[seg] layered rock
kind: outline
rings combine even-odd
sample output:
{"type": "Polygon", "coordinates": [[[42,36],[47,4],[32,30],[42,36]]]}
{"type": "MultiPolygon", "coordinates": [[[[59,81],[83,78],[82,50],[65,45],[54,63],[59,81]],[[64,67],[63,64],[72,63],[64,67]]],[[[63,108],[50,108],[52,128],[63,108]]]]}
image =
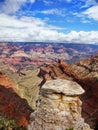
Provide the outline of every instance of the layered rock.
{"type": "Polygon", "coordinates": [[[73,63],[82,59],[84,59],[90,57],[92,55],[98,54],[98,50],[95,49],[95,46],[96,46],[97,49],[98,47],[97,45],[92,46],[93,45],[91,45],[69,44],[70,45],[63,43],[58,44],[56,43],[43,43],[43,44],[39,42],[40,43],[32,43],[34,44],[28,43],[13,43],[9,42],[11,43],[0,43],[0,62],[2,62],[7,65],[8,64],[16,68],[17,70],[17,66],[19,67],[24,66],[31,65],[29,64],[40,66],[46,64],[44,63],[50,64],[59,57],[61,59],[63,59],[69,63],[73,63]]]}
{"type": "Polygon", "coordinates": [[[84,123],[84,119],[81,116],[81,102],[79,98],[79,95],[83,94],[84,92],[80,85],[75,82],[67,80],[59,79],[57,80],[50,80],[45,83],[42,87],[40,91],[40,95],[38,100],[37,103],[37,110],[33,113],[31,115],[31,122],[29,126],[28,130],[64,130],[71,129],[73,128],[75,130],[91,130],[88,124],[84,123]]]}
{"type": "Polygon", "coordinates": [[[44,84],[47,80],[54,79],[59,79],[57,78],[72,80],[70,81],[75,81],[81,85],[85,91],[85,92],[81,97],[82,103],[83,101],[82,110],[82,115],[86,122],[93,128],[95,128],[97,122],[98,125],[98,93],[98,56],[96,56],[89,59],[81,61],[77,63],[69,65],[65,63],[65,62],[61,60],[45,67],[42,67],[40,71],[39,76],[43,78],[43,80],[40,85],[44,84]]]}
{"type": "Polygon", "coordinates": [[[33,111],[32,108],[31,108],[26,100],[26,99],[21,98],[18,94],[17,91],[18,91],[14,84],[14,83],[8,76],[8,75],[1,72],[0,73],[0,116],[7,117],[8,119],[12,119],[16,121],[14,122],[16,122],[21,126],[27,126],[29,123],[30,115],[33,111]]]}

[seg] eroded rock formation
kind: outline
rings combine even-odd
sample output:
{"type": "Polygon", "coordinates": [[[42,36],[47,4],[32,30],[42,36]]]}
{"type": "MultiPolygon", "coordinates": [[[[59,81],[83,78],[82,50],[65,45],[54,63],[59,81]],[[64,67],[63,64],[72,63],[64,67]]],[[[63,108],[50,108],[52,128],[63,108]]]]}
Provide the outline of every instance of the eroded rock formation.
{"type": "Polygon", "coordinates": [[[59,61],[45,67],[42,67],[40,71],[39,76],[43,78],[43,80],[40,85],[44,84],[47,80],[54,79],[67,79],[73,81],[75,81],[82,86],[86,93],[82,94],[81,99],[83,103],[82,108],[82,115],[86,122],[93,128],[95,128],[97,122],[98,125],[98,55],[96,56],[86,60],[81,61],[77,63],[69,65],[64,62],[65,61],[59,60],[59,61]],[[51,76],[50,74],[51,72],[51,76]]]}
{"type": "Polygon", "coordinates": [[[80,85],[75,82],[67,80],[59,79],[57,80],[48,80],[42,87],[40,91],[40,95],[37,104],[37,110],[33,113],[31,115],[31,123],[29,126],[28,130],[65,130],[73,128],[75,130],[91,130],[88,124],[84,123],[84,119],[81,116],[81,102],[79,98],[79,95],[83,94],[84,92],[80,85]]]}

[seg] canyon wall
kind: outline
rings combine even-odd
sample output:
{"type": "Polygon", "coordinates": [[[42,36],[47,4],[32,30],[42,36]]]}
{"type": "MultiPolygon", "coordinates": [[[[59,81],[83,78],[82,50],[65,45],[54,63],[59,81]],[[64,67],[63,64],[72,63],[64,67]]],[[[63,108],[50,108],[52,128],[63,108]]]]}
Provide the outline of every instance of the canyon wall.
{"type": "Polygon", "coordinates": [[[17,94],[17,88],[15,86],[13,81],[9,78],[7,74],[3,73],[0,72],[0,116],[5,117],[7,117],[9,119],[14,119],[16,123],[17,122],[20,126],[27,126],[29,122],[29,118],[31,113],[33,112],[32,108],[31,108],[26,100],[27,99],[24,99],[17,94]]]}
{"type": "Polygon", "coordinates": [[[80,96],[81,99],[83,103],[82,106],[82,115],[86,122],[93,128],[95,128],[98,123],[98,90],[98,55],[96,55],[96,56],[86,60],[84,60],[74,64],[68,64],[63,61],[64,60],[60,60],[57,62],[52,63],[54,64],[48,65],[46,66],[41,68],[38,76],[42,77],[43,79],[40,85],[40,88],[47,80],[54,79],[65,79],[77,82],[79,84],[80,84],[85,91],[85,93],[80,96]]]}

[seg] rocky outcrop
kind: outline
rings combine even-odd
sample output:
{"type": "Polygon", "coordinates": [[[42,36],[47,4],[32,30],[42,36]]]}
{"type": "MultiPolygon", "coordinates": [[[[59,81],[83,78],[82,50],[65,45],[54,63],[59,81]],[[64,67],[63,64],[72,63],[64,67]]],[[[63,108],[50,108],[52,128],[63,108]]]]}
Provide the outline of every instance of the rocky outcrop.
{"type": "Polygon", "coordinates": [[[80,85],[75,82],[67,80],[59,79],[57,80],[50,80],[45,83],[42,87],[40,91],[40,95],[38,100],[37,103],[37,110],[33,113],[31,115],[31,123],[29,126],[28,130],[64,130],[71,129],[73,128],[75,130],[91,130],[88,124],[84,123],[84,119],[81,116],[81,102],[79,98],[79,95],[83,94],[84,92],[80,85]]]}
{"type": "Polygon", "coordinates": [[[97,95],[98,89],[98,56],[95,56],[95,57],[85,60],[78,62],[79,63],[69,65],[64,62],[65,61],[59,60],[59,61],[45,67],[42,67],[39,73],[39,76],[43,78],[43,80],[40,85],[44,84],[47,80],[54,79],[67,79],[73,81],[75,81],[82,86],[85,91],[85,92],[81,97],[82,103],[83,101],[82,110],[82,115],[85,120],[88,124],[94,128],[96,126],[96,122],[98,122],[98,93],[97,95]]]}

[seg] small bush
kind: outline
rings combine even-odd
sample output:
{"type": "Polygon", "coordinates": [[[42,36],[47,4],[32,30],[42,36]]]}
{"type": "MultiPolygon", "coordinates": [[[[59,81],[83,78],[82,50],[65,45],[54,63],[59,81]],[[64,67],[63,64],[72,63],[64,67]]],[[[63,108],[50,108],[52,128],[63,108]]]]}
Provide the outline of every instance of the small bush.
{"type": "Polygon", "coordinates": [[[9,120],[6,118],[0,117],[0,130],[26,130],[26,128],[22,126],[17,125],[14,120],[9,120]]]}

